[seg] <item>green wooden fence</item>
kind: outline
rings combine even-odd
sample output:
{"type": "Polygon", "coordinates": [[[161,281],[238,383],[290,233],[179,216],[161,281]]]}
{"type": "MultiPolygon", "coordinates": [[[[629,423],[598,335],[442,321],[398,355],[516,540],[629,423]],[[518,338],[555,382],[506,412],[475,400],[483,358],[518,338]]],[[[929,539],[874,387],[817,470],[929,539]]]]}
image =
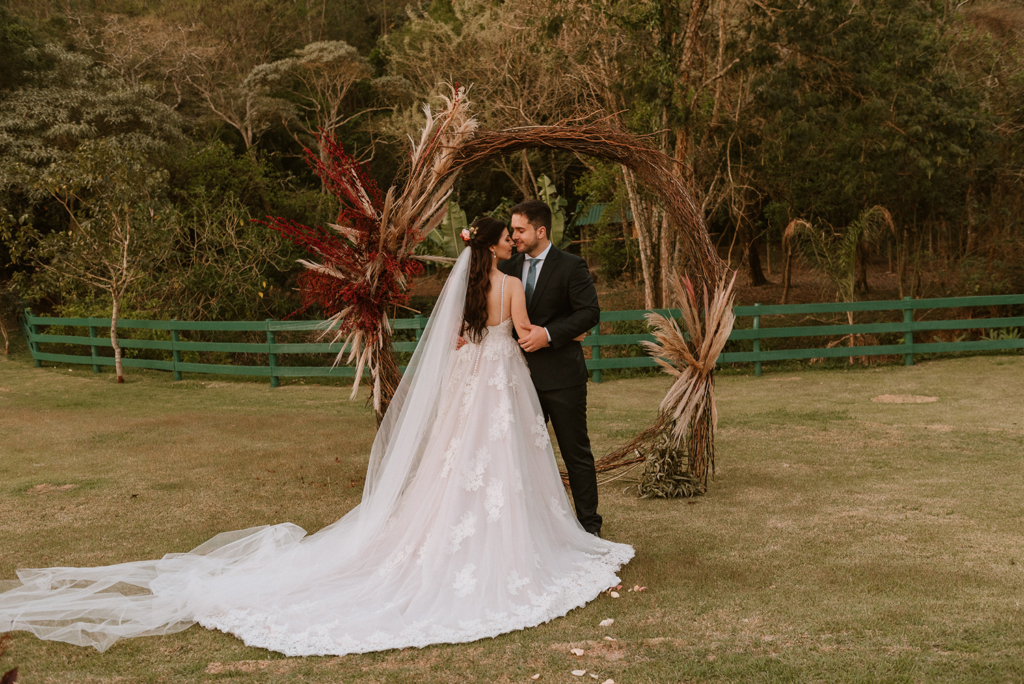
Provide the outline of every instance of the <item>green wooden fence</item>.
{"type": "MultiPolygon", "coordinates": [[[[889,355],[902,355],[906,365],[912,365],[914,354],[1016,349],[1024,348],[1024,339],[996,339],[965,341],[915,341],[915,334],[945,330],[1011,329],[1024,325],[1024,316],[963,319],[915,320],[915,310],[930,312],[943,309],[1024,305],[1024,294],[989,296],[830,303],[738,306],[733,309],[738,321],[729,339],[732,347],[739,341],[751,341],[752,350],[746,351],[723,351],[718,363],[754,363],[755,376],[761,376],[763,362],[802,359],[889,355]],[[828,324],[790,327],[764,326],[766,317],[842,313],[846,312],[893,312],[898,321],[832,325],[828,324]],[[856,335],[894,335],[899,336],[898,343],[856,346],[762,349],[762,341],[856,335]]],[[[594,328],[582,344],[592,347],[592,359],[587,362],[595,382],[601,382],[601,369],[652,367],[656,365],[650,357],[602,358],[601,348],[610,345],[630,345],[654,338],[647,334],[602,334],[600,325],[594,328]]],[[[642,320],[647,312],[643,311],[602,312],[601,323],[642,320]]],[[[660,310],[661,314],[681,315],[678,310],[660,310]]]]}
{"type": "MultiPolygon", "coordinates": [[[[782,360],[887,355],[901,355],[907,365],[912,365],[915,354],[1018,349],[1024,348],[1019,332],[968,341],[924,341],[925,333],[944,330],[987,330],[1024,328],[1024,316],[925,320],[915,319],[915,311],[930,313],[940,309],[1015,306],[1024,304],[1024,294],[976,297],[789,305],[759,305],[735,307],[738,322],[730,337],[730,347],[749,345],[751,350],[723,352],[719,363],[754,363],[755,375],[761,375],[762,363],[782,360]],[[828,324],[773,327],[771,317],[843,313],[872,312],[892,315],[897,321],[832,325],[828,324]],[[851,335],[884,335],[897,340],[892,343],[855,346],[772,348],[778,340],[847,336],[851,335]]],[[[173,372],[176,381],[185,373],[230,374],[269,377],[272,388],[278,386],[280,377],[352,377],[355,369],[345,365],[294,366],[280,363],[282,354],[338,354],[342,345],[323,342],[279,343],[274,333],[322,330],[319,321],[207,322],[121,320],[118,329],[163,331],[167,339],[118,339],[121,348],[169,351],[171,360],[125,358],[122,362],[126,368],[147,368],[173,372]],[[247,365],[182,362],[182,352],[216,352],[267,355],[266,365],[247,365]],[[181,340],[181,333],[241,332],[265,334],[265,342],[227,342],[181,340]]],[[[101,348],[110,349],[109,319],[38,317],[27,309],[21,324],[36,366],[46,362],[91,365],[94,372],[114,364],[114,358],[98,354],[101,348]],[[88,336],[43,334],[38,330],[43,326],[79,327],[88,330],[88,336]],[[55,353],[42,351],[41,344],[70,346],[88,353],[55,353]]],[[[619,334],[602,332],[602,325],[597,325],[582,343],[593,352],[587,363],[595,382],[601,382],[602,370],[655,367],[655,362],[635,346],[654,337],[646,333],[619,334]],[[603,356],[601,348],[632,349],[635,356],[603,356]]],[[[646,311],[611,311],[600,314],[603,327],[610,330],[619,322],[643,321],[646,311]]],[[[411,330],[417,341],[427,321],[423,316],[392,320],[395,330],[411,330]]],[[[413,352],[416,340],[395,342],[397,352],[413,352]]],[[[678,309],[659,312],[679,317],[678,309]]]]}

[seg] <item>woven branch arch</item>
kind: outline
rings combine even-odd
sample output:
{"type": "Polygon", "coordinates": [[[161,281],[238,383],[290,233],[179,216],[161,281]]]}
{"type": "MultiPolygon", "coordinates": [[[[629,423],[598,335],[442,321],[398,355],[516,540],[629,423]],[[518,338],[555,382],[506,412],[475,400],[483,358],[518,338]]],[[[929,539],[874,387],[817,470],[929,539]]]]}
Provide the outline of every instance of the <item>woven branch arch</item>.
{"type": "Polygon", "coordinates": [[[526,149],[563,150],[620,164],[632,170],[642,185],[663,201],[670,220],[680,234],[688,270],[697,282],[713,289],[725,269],[711,242],[700,211],[680,177],[676,161],[647,145],[642,139],[602,123],[527,127],[496,131],[480,130],[472,114],[466,88],[451,87],[449,96],[439,96],[446,106],[436,113],[424,104],[425,122],[419,140],[413,139],[403,179],[383,193],[361,164],[348,155],[334,137],[321,137],[322,156],[307,150],[307,159],[329,191],[336,195],[342,207],[335,223],[311,228],[280,217],[268,217],[267,225],[312,255],[299,261],[308,269],[298,278],[304,308],[315,304],[327,313],[323,332],[344,345],[335,362],[342,362],[344,354],[355,366],[354,397],[365,368],[372,380],[372,400],[379,424],[401,379],[393,354],[389,314],[408,303],[411,281],[423,271],[423,262],[445,259],[416,253],[418,245],[441,223],[456,179],[467,170],[491,158],[526,149]]]}
{"type": "Polygon", "coordinates": [[[631,169],[650,192],[661,198],[670,219],[682,236],[688,271],[699,283],[714,287],[726,269],[711,241],[701,212],[677,172],[679,162],[644,143],[641,138],[603,124],[586,124],[578,126],[539,126],[514,128],[501,131],[479,131],[458,148],[455,164],[461,172],[495,157],[527,149],[547,149],[567,151],[616,163],[631,169]]]}

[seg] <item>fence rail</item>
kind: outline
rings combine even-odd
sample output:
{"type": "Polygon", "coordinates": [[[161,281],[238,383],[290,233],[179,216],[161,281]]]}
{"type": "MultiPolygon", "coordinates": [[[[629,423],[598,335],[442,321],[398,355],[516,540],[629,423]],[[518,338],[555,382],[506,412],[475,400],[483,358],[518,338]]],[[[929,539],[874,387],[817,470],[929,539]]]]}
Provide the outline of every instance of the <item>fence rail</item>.
{"type": "MultiPolygon", "coordinates": [[[[750,343],[751,351],[724,351],[718,363],[754,363],[755,375],[761,376],[763,363],[782,360],[901,355],[906,365],[912,365],[916,354],[1020,349],[1024,347],[1018,327],[1024,328],[1024,316],[995,316],[994,308],[1024,305],[1024,294],[1010,295],[840,303],[736,306],[737,325],[730,337],[730,347],[750,343]],[[846,313],[850,322],[858,312],[897,313],[900,320],[884,322],[783,326],[763,326],[767,317],[846,313]],[[781,339],[837,337],[841,340],[870,335],[895,336],[895,342],[864,345],[763,349],[781,339]],[[1015,330],[983,340],[915,341],[915,334],[938,331],[995,330],[1015,330]],[[915,320],[914,313],[953,308],[984,308],[991,309],[987,318],[915,320]]],[[[339,354],[343,345],[324,342],[279,343],[275,333],[324,330],[320,321],[195,322],[177,321],[121,320],[118,329],[163,331],[168,339],[117,339],[121,348],[170,351],[170,360],[125,358],[121,361],[126,368],[145,368],[173,372],[175,380],[182,380],[182,373],[209,373],[268,377],[275,388],[282,377],[352,377],[355,369],[345,365],[291,366],[280,363],[282,354],[339,354]],[[266,365],[183,362],[182,352],[211,352],[267,355],[266,365]],[[181,339],[181,332],[264,332],[265,342],[190,341],[181,339]]],[[[38,317],[27,309],[21,325],[36,367],[45,362],[91,365],[94,373],[114,364],[114,358],[100,355],[99,350],[113,348],[108,334],[110,319],[38,317]],[[58,335],[39,332],[41,325],[88,329],[88,335],[58,335]],[[87,353],[55,353],[41,350],[43,344],[88,349],[87,353]]],[[[654,367],[656,362],[646,355],[602,357],[602,349],[626,346],[635,350],[638,343],[655,339],[648,333],[615,333],[616,324],[643,321],[648,311],[610,311],[601,313],[601,324],[595,326],[582,344],[592,350],[587,365],[595,382],[601,382],[603,370],[654,367]],[[611,332],[602,333],[602,325],[611,332]]],[[[411,330],[416,340],[395,342],[396,352],[413,352],[428,318],[417,316],[390,321],[396,330],[411,330]]],[[[662,314],[679,318],[679,310],[658,310],[662,314]]]]}

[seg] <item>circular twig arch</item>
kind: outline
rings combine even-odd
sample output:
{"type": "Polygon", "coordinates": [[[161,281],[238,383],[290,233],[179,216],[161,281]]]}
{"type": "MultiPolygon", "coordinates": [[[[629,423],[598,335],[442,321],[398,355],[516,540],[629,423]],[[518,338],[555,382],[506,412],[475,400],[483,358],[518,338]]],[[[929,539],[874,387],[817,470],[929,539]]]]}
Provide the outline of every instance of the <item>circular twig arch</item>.
{"type": "Polygon", "coordinates": [[[494,131],[481,130],[457,148],[454,166],[462,172],[491,158],[526,149],[548,149],[568,151],[620,164],[632,170],[648,190],[660,198],[670,219],[682,237],[688,270],[692,277],[713,289],[725,271],[725,265],[719,257],[708,234],[702,214],[677,172],[680,162],[645,144],[641,138],[601,123],[574,126],[533,126],[494,131]]]}

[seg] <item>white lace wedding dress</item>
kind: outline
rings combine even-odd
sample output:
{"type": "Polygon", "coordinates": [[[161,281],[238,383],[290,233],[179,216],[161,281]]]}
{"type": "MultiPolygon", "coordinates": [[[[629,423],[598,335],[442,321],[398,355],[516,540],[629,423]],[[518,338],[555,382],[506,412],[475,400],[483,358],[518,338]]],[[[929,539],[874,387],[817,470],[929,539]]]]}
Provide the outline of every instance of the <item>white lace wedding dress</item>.
{"type": "Polygon", "coordinates": [[[247,644],[293,655],[339,655],[430,644],[467,642],[544,623],[586,603],[617,582],[616,570],[633,556],[633,548],[589,535],[576,520],[560,480],[547,431],[525,361],[511,333],[511,320],[489,328],[481,343],[454,350],[465,295],[469,249],[457,263],[374,443],[362,503],[340,520],[310,536],[292,523],[222,534],[189,553],[169,554],[162,559],[95,568],[57,568],[18,571],[22,586],[0,595],[0,631],[30,630],[40,637],[106,649],[119,638],[175,632],[196,623],[237,635],[247,644]]]}

